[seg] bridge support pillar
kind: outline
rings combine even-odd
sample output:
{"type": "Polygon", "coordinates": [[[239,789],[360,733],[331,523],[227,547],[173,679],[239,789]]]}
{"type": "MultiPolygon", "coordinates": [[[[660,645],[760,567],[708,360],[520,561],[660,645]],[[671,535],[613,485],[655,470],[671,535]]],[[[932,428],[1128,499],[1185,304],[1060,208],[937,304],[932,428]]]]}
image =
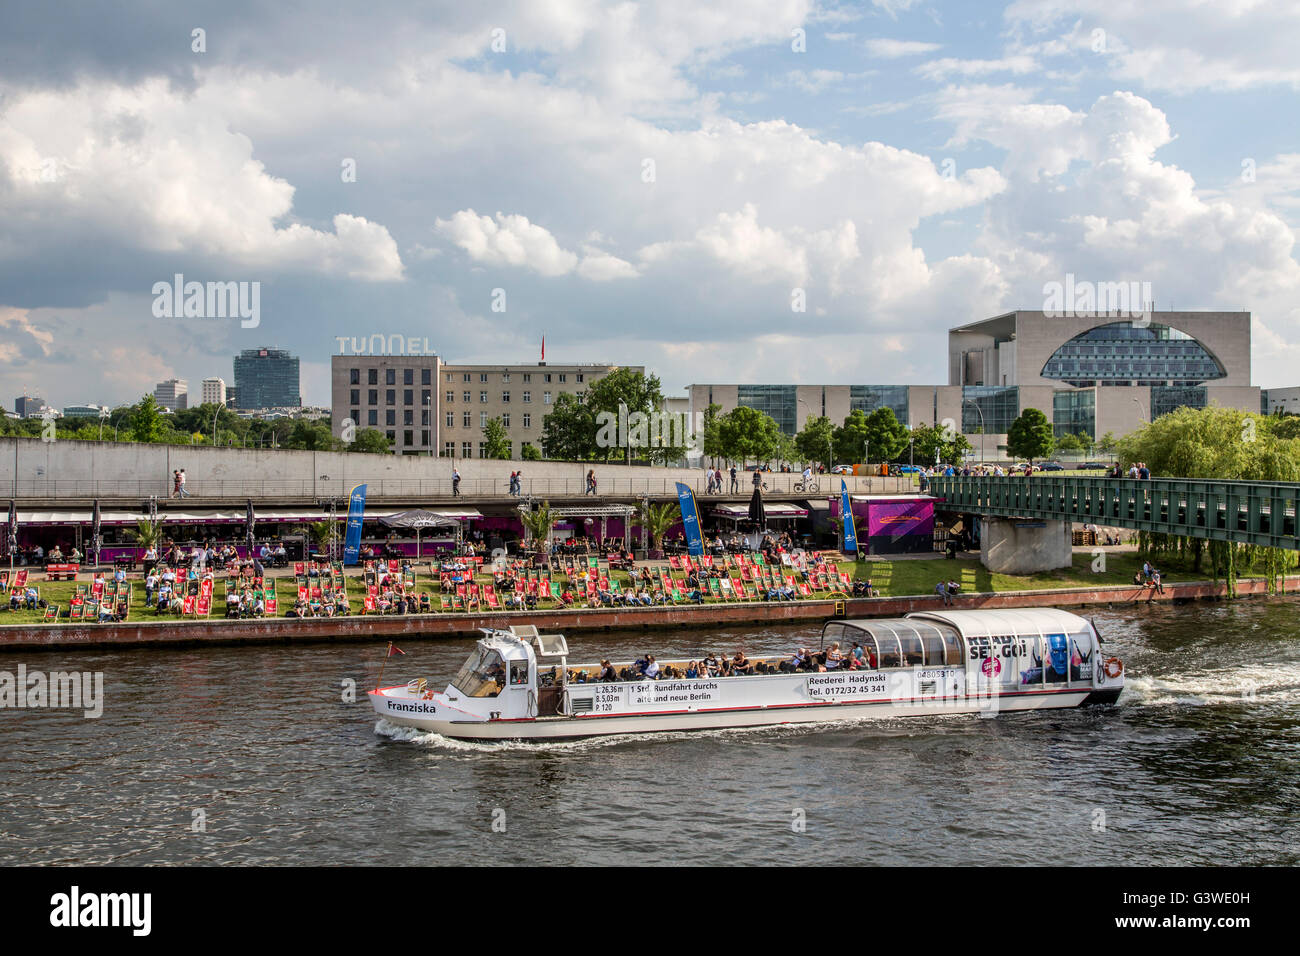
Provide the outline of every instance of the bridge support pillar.
{"type": "Polygon", "coordinates": [[[1026,574],[1072,566],[1071,521],[990,517],[980,517],[981,564],[995,573],[1026,574]]]}

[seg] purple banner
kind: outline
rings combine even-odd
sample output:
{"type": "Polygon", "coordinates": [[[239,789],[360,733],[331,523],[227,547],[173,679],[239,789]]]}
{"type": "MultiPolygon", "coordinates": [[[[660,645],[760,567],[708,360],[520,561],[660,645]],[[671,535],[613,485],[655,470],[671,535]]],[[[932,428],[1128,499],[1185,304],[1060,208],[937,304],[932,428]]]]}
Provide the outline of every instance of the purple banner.
{"type": "Polygon", "coordinates": [[[934,520],[932,501],[870,501],[869,505],[868,528],[869,536],[883,535],[887,536],[916,535],[932,536],[934,520]]]}

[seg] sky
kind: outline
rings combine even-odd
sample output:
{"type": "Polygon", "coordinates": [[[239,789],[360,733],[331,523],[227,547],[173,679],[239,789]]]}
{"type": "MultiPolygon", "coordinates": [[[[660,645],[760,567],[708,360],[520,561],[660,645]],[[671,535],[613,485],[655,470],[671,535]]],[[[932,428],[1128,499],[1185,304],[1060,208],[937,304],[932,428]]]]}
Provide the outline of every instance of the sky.
{"type": "Polygon", "coordinates": [[[0,14],[0,397],[36,393],[54,405],[133,402],[165,378],[232,377],[232,357],[243,348],[285,347],[300,356],[304,402],[329,405],[329,360],[341,337],[418,336],[452,363],[534,362],[545,334],[548,361],[645,365],[671,394],[698,383],[945,384],[947,329],[1016,308],[1042,309],[1047,282],[1150,282],[1157,308],[1252,311],[1253,382],[1265,388],[1300,384],[1300,56],[1300,6],[1292,0],[1019,0],[1003,3],[908,0],[730,0],[306,3],[8,0],[0,14]],[[161,315],[154,284],[184,281],[259,283],[257,327],[234,317],[161,315]]]}

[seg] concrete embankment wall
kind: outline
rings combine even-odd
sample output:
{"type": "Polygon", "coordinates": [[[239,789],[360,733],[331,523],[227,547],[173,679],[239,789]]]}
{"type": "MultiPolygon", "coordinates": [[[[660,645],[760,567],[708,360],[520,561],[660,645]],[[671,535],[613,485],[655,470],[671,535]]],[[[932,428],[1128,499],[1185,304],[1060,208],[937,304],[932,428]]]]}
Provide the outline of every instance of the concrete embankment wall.
{"type": "MultiPolygon", "coordinates": [[[[282,497],[346,497],[353,486],[368,482],[370,497],[422,495],[449,496],[452,492],[451,480],[453,465],[461,475],[462,496],[507,495],[510,472],[522,470],[524,495],[583,495],[587,470],[595,470],[601,495],[672,494],[674,482],[683,481],[703,493],[704,470],[560,462],[436,458],[269,449],[222,448],[65,440],[47,443],[33,438],[4,438],[0,440],[0,496],[46,499],[169,496],[173,470],[186,469],[188,492],[201,498],[282,497]]],[[[915,490],[912,478],[846,478],[853,493],[891,493],[915,490]]],[[[787,492],[800,475],[775,473],[764,476],[772,492],[787,492]]],[[[821,476],[822,493],[840,490],[838,476],[821,476]]],[[[739,475],[741,493],[750,493],[750,475],[739,475]]]]}
{"type": "MultiPolygon", "coordinates": [[[[477,637],[479,628],[531,623],[544,632],[557,632],[572,636],[608,631],[655,630],[708,627],[747,628],[759,624],[812,624],[836,617],[891,617],[942,607],[942,600],[932,594],[913,596],[789,602],[716,604],[685,607],[518,612],[481,615],[350,616],[342,618],[265,620],[261,621],[131,622],[115,625],[29,625],[0,627],[0,651],[167,646],[383,641],[477,637]]],[[[955,597],[953,607],[959,609],[1053,606],[1067,608],[1132,604],[1135,599],[1145,602],[1149,592],[1130,586],[969,594],[955,597]]],[[[1154,595],[1154,601],[1171,602],[1221,599],[1227,595],[1224,584],[1204,581],[1165,585],[1165,595],[1154,595]]],[[[1238,594],[1244,597],[1268,594],[1265,580],[1239,579],[1238,594]]],[[[1285,579],[1284,591],[1300,589],[1300,576],[1285,579]]]]}

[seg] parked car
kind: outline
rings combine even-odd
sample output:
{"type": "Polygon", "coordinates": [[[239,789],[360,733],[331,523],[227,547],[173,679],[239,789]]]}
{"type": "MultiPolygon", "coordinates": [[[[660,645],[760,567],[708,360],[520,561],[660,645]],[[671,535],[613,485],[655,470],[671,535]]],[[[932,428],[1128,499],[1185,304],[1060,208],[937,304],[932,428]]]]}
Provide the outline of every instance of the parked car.
{"type": "Polygon", "coordinates": [[[839,475],[846,474],[852,474],[852,465],[834,465],[831,470],[831,474],[839,475]]]}
{"type": "Polygon", "coordinates": [[[1035,470],[1044,471],[1062,471],[1066,470],[1063,465],[1058,462],[1052,461],[1046,461],[1035,466],[1035,470]]]}
{"type": "Polygon", "coordinates": [[[920,474],[923,470],[921,467],[913,465],[902,465],[897,467],[897,474],[920,474]]]}
{"type": "Polygon", "coordinates": [[[1097,461],[1090,461],[1078,466],[1080,470],[1109,470],[1113,467],[1113,463],[1108,463],[1097,461]]]}

